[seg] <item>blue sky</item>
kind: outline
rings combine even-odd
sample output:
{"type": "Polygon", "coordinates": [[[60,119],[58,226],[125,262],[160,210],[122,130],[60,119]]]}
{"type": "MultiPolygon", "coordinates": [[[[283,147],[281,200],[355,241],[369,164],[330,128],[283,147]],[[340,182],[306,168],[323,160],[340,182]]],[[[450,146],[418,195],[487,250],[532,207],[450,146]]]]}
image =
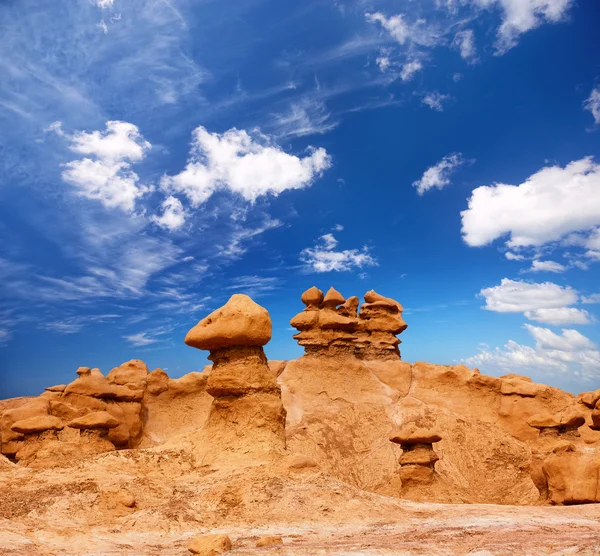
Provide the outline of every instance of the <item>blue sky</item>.
{"type": "Polygon", "coordinates": [[[301,310],[300,294],[311,285],[361,296],[370,288],[403,302],[408,329],[402,336],[402,358],[446,364],[464,363],[490,374],[517,373],[576,392],[600,387],[600,35],[600,7],[592,0],[273,1],[87,0],[59,3],[24,0],[1,3],[0,86],[0,398],[39,393],[45,386],[71,381],[78,366],[100,367],[104,372],[128,359],[139,358],[176,376],[203,368],[207,355],[182,344],[186,331],[235,292],[246,292],[270,310],[274,326],[268,357],[289,359],[301,355],[288,320],[301,310]]]}

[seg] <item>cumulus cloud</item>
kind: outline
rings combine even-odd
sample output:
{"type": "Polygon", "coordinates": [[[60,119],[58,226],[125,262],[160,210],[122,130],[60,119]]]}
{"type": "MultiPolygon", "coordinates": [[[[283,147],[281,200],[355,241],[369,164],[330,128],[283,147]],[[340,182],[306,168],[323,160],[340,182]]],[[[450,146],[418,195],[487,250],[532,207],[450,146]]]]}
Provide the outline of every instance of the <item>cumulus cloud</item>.
{"type": "Polygon", "coordinates": [[[411,184],[416,188],[419,195],[423,195],[427,191],[434,188],[441,189],[450,184],[450,176],[458,167],[462,165],[465,161],[461,153],[454,153],[446,156],[436,164],[426,170],[421,178],[411,184]]]}
{"type": "Polygon", "coordinates": [[[486,304],[484,309],[502,313],[523,313],[527,319],[554,325],[579,324],[588,324],[591,320],[588,312],[571,306],[577,303],[579,299],[578,292],[569,286],[564,287],[551,282],[535,283],[516,281],[504,278],[498,286],[482,289],[479,294],[485,298],[486,304]]]}
{"type": "Polygon", "coordinates": [[[231,129],[223,134],[209,132],[202,126],[194,129],[191,154],[185,169],[177,175],[164,177],[161,184],[165,190],[185,194],[194,207],[201,206],[217,189],[227,189],[240,195],[248,201],[255,201],[258,197],[269,194],[276,195],[286,190],[308,187],[331,166],[331,158],[324,148],[311,148],[306,156],[300,157],[286,153],[277,146],[267,137],[258,133],[251,135],[244,130],[231,129]]]}
{"type": "Polygon", "coordinates": [[[555,308],[544,308],[527,311],[523,314],[530,320],[558,326],[567,325],[581,325],[588,324],[592,322],[590,315],[586,310],[570,307],[557,307],[555,308]]]}
{"type": "Polygon", "coordinates": [[[557,23],[566,19],[569,9],[574,5],[574,0],[471,0],[474,4],[484,8],[499,7],[503,12],[501,25],[498,30],[496,47],[499,53],[503,53],[516,45],[520,36],[524,33],[536,28],[545,23],[557,23]]]}
{"type": "Polygon", "coordinates": [[[546,272],[559,273],[564,272],[567,268],[563,265],[557,262],[549,260],[545,261],[539,260],[534,260],[530,269],[528,270],[531,272],[546,272]]]}
{"type": "Polygon", "coordinates": [[[402,81],[406,82],[412,80],[417,73],[423,69],[423,66],[421,62],[417,60],[412,61],[408,62],[403,65],[400,73],[400,77],[402,81]]]}
{"type": "MultiPolygon", "coordinates": [[[[505,245],[511,248],[526,247],[539,247],[550,242],[558,241],[575,232],[590,231],[600,225],[600,165],[596,164],[590,156],[570,163],[564,168],[557,166],[545,167],[519,185],[498,184],[478,187],[472,193],[468,203],[468,209],[461,212],[463,239],[469,246],[484,246],[503,236],[510,236],[505,245]]],[[[593,251],[591,242],[589,248],[593,251]]]]}
{"type": "Polygon", "coordinates": [[[162,215],[152,215],[152,221],[160,227],[173,231],[182,227],[185,222],[186,216],[186,212],[180,200],[173,196],[169,196],[161,203],[162,215]]]}
{"type": "Polygon", "coordinates": [[[581,302],[585,304],[593,304],[600,303],[600,293],[596,293],[588,296],[582,296],[581,298],[581,302]]]}
{"type": "Polygon", "coordinates": [[[474,31],[468,28],[467,30],[459,31],[455,36],[453,42],[453,46],[458,49],[462,58],[467,61],[472,63],[477,61],[477,49],[475,43],[474,31]]]}
{"type": "Polygon", "coordinates": [[[451,98],[449,95],[442,94],[436,91],[425,94],[422,99],[422,103],[430,108],[435,111],[442,112],[444,108],[444,103],[451,98]]]}
{"type": "Polygon", "coordinates": [[[594,119],[595,125],[600,125],[600,88],[596,86],[592,91],[590,95],[584,103],[584,109],[590,111],[594,119]]]}
{"type": "MultiPolygon", "coordinates": [[[[127,212],[134,211],[136,200],[151,189],[139,183],[139,177],[131,168],[132,163],[139,162],[145,157],[147,151],[151,148],[151,144],[143,138],[137,126],[128,122],[116,121],[107,121],[105,131],[77,132],[69,136],[71,150],[86,157],[65,164],[62,179],[73,186],[77,195],[90,199],[99,201],[107,208],[117,208],[127,212]]],[[[58,121],[50,127],[61,135],[65,135],[58,121]]]]}
{"type": "Polygon", "coordinates": [[[336,250],[338,245],[338,241],[333,234],[329,233],[320,237],[313,248],[306,248],[300,254],[300,259],[304,264],[306,269],[313,272],[348,271],[369,266],[377,266],[377,261],[369,253],[369,249],[365,246],[360,249],[336,250]]]}
{"type": "Polygon", "coordinates": [[[379,68],[382,72],[384,72],[390,67],[391,63],[389,56],[383,55],[380,56],[376,58],[376,62],[379,68]]]}
{"type": "Polygon", "coordinates": [[[583,376],[589,379],[597,379],[600,366],[600,352],[595,344],[587,337],[572,329],[563,329],[560,335],[555,333],[548,329],[525,324],[525,328],[531,335],[535,342],[535,347],[525,346],[510,339],[502,349],[498,347],[492,350],[485,346],[478,354],[464,360],[465,364],[489,371],[514,372],[521,369],[532,372],[572,372],[583,376]]]}

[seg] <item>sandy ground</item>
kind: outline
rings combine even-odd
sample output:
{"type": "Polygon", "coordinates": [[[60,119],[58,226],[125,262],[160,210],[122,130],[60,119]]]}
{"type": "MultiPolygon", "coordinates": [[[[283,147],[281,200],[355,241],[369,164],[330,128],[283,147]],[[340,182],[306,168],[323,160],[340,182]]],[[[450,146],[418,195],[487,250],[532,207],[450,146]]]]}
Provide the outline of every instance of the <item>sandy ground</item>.
{"type": "Polygon", "coordinates": [[[95,528],[87,534],[45,529],[42,522],[38,531],[26,531],[24,526],[6,520],[0,521],[0,554],[29,555],[113,555],[120,554],[185,555],[189,539],[199,534],[218,532],[227,533],[234,543],[231,554],[326,555],[409,555],[525,555],[600,555],[600,505],[567,508],[476,505],[447,505],[403,503],[407,516],[399,523],[371,523],[363,525],[321,525],[317,523],[272,525],[254,528],[229,527],[210,530],[197,527],[171,532],[134,532],[116,528],[95,528]],[[281,547],[255,548],[256,539],[265,534],[282,535],[284,543],[281,547]]]}

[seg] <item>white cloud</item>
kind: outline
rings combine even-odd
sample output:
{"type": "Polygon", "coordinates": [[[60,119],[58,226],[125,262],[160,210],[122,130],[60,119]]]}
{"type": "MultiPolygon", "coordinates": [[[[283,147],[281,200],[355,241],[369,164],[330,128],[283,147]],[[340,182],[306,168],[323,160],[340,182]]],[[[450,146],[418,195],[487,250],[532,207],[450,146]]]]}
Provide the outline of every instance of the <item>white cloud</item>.
{"type": "Polygon", "coordinates": [[[520,261],[526,260],[526,257],[522,255],[513,253],[513,252],[508,251],[506,252],[505,253],[505,257],[507,260],[511,260],[520,261]]]}
{"type": "Polygon", "coordinates": [[[480,293],[486,300],[486,309],[491,311],[500,312],[517,313],[539,309],[563,307],[575,304],[578,300],[577,291],[570,287],[564,287],[550,282],[540,283],[532,283],[521,281],[514,281],[507,278],[503,278],[500,285],[489,288],[482,289],[480,293]]]}
{"type": "Polygon", "coordinates": [[[586,310],[570,307],[557,307],[555,308],[544,308],[528,311],[523,314],[530,320],[550,324],[555,326],[583,324],[588,324],[592,322],[590,315],[586,310]]]}
{"type": "Polygon", "coordinates": [[[485,309],[502,313],[522,313],[530,320],[551,324],[556,326],[570,324],[587,324],[591,322],[590,314],[584,310],[570,307],[578,302],[579,297],[577,291],[568,286],[564,287],[550,282],[540,283],[533,283],[521,281],[515,281],[504,278],[498,286],[482,289],[480,295],[484,297],[486,301],[485,309]]]}
{"type": "Polygon", "coordinates": [[[164,338],[165,335],[173,331],[173,326],[162,326],[135,334],[129,335],[125,335],[122,337],[135,347],[142,347],[168,340],[170,338],[164,338]]]}
{"type": "Polygon", "coordinates": [[[596,293],[588,296],[582,296],[581,298],[581,302],[585,304],[593,304],[600,303],[600,293],[596,293]]]}
{"type": "Polygon", "coordinates": [[[422,100],[422,104],[425,104],[433,110],[440,112],[442,112],[444,108],[444,102],[450,99],[449,95],[442,94],[436,91],[425,94],[422,100]]]}
{"type": "Polygon", "coordinates": [[[528,270],[531,272],[539,272],[543,271],[547,272],[558,273],[564,272],[567,268],[563,265],[557,262],[548,260],[546,261],[534,260],[530,269],[528,270]]]}
{"type": "Polygon", "coordinates": [[[379,68],[382,72],[384,72],[390,67],[391,63],[390,58],[387,56],[380,56],[376,58],[376,62],[379,68]]]}
{"type": "Polygon", "coordinates": [[[244,243],[269,230],[281,226],[283,222],[267,217],[262,221],[251,225],[243,221],[237,224],[233,230],[229,232],[228,242],[225,244],[215,244],[215,252],[218,256],[230,259],[236,259],[246,253],[247,249],[244,243]]]}
{"type": "Polygon", "coordinates": [[[453,46],[458,49],[462,58],[467,61],[473,63],[477,61],[477,49],[475,45],[475,39],[473,30],[467,29],[468,30],[459,31],[455,36],[453,42],[453,46]]]}
{"type": "Polygon", "coordinates": [[[319,134],[323,134],[336,128],[339,122],[333,120],[325,105],[322,101],[307,98],[307,99],[292,103],[288,111],[283,114],[276,114],[274,117],[274,122],[273,126],[276,131],[276,135],[280,137],[298,137],[319,134]]]}
{"type": "Polygon", "coordinates": [[[162,213],[160,216],[154,215],[152,217],[152,221],[161,227],[173,231],[182,227],[185,222],[186,216],[187,215],[180,200],[173,196],[169,196],[161,203],[162,213]]]}
{"type": "Polygon", "coordinates": [[[600,88],[597,87],[592,90],[590,95],[584,103],[584,109],[590,111],[594,119],[595,124],[600,125],[600,88]]]}
{"type": "Polygon", "coordinates": [[[389,34],[391,38],[401,46],[425,46],[430,47],[439,43],[441,39],[439,30],[433,27],[428,25],[426,20],[422,18],[418,18],[413,22],[407,22],[405,14],[399,14],[388,17],[379,12],[373,13],[366,13],[365,18],[368,22],[376,25],[379,24],[389,34]]]}
{"type": "MultiPolygon", "coordinates": [[[[149,191],[149,187],[139,184],[139,176],[131,170],[131,163],[140,162],[151,147],[149,142],[144,140],[137,127],[130,123],[119,121],[108,121],[104,132],[97,131],[89,132],[77,132],[68,137],[71,142],[70,149],[79,154],[92,156],[66,163],[62,176],[64,181],[74,186],[77,195],[99,201],[107,208],[118,208],[127,212],[133,211],[137,199],[149,191]]],[[[56,121],[51,127],[60,134],[64,134],[56,121]]]]}
{"type": "Polygon", "coordinates": [[[485,371],[495,370],[505,372],[514,372],[521,369],[541,373],[556,371],[561,372],[570,372],[588,379],[598,379],[600,364],[600,352],[595,344],[588,338],[573,329],[563,329],[561,336],[547,329],[526,324],[525,327],[535,341],[535,348],[520,344],[510,339],[503,349],[498,347],[493,350],[484,345],[479,354],[463,360],[467,365],[477,367],[485,371]]]}
{"type": "Polygon", "coordinates": [[[485,8],[496,6],[500,8],[503,12],[502,24],[498,30],[498,34],[496,47],[499,53],[503,53],[516,45],[521,34],[536,28],[545,23],[557,23],[566,19],[569,8],[574,4],[574,0],[471,0],[475,4],[485,8]]]}
{"type": "Polygon", "coordinates": [[[423,195],[427,191],[434,188],[442,189],[446,186],[450,184],[450,176],[456,168],[465,163],[465,161],[461,153],[454,153],[444,157],[441,161],[426,170],[421,178],[411,184],[416,188],[419,195],[423,195]]]}
{"type": "Polygon", "coordinates": [[[269,293],[277,289],[281,286],[281,279],[277,277],[265,277],[254,275],[249,276],[241,276],[233,279],[231,284],[224,289],[234,291],[237,293],[244,293],[253,298],[259,297],[269,293]]]}
{"type": "Polygon", "coordinates": [[[111,8],[114,6],[114,0],[96,0],[96,5],[102,9],[111,8]]]}
{"type": "Polygon", "coordinates": [[[463,240],[470,246],[484,246],[506,235],[511,236],[505,244],[509,247],[538,247],[550,242],[557,241],[574,232],[588,231],[600,224],[600,165],[596,164],[590,156],[570,163],[564,168],[557,166],[543,168],[519,185],[496,184],[492,186],[482,186],[475,189],[468,202],[468,209],[461,212],[463,240]]]}
{"type": "Polygon", "coordinates": [[[361,249],[355,249],[335,251],[338,244],[337,240],[331,233],[321,236],[317,241],[314,248],[306,248],[300,254],[300,259],[305,265],[307,269],[314,272],[349,271],[356,268],[362,268],[368,266],[377,266],[377,261],[369,254],[369,250],[366,246],[361,249]]]}
{"type": "Polygon", "coordinates": [[[324,148],[310,149],[310,153],[301,158],[284,152],[270,141],[268,137],[256,133],[252,136],[243,130],[232,129],[222,134],[209,132],[203,126],[194,129],[191,154],[188,163],[182,172],[174,176],[165,176],[162,181],[162,187],[167,190],[183,193],[188,197],[194,207],[200,206],[218,189],[227,189],[242,196],[246,200],[253,201],[260,196],[269,194],[276,195],[288,189],[297,189],[307,187],[326,170],[331,167],[331,158],[324,148]]]}
{"type": "Polygon", "coordinates": [[[389,17],[389,18],[378,12],[374,13],[366,13],[365,17],[369,23],[379,23],[391,36],[391,37],[401,45],[404,45],[411,35],[410,28],[405,21],[403,15],[401,14],[389,17]]]}
{"type": "Polygon", "coordinates": [[[406,82],[412,80],[417,73],[423,69],[422,62],[414,60],[415,61],[408,62],[403,65],[400,75],[402,81],[406,82]]]}

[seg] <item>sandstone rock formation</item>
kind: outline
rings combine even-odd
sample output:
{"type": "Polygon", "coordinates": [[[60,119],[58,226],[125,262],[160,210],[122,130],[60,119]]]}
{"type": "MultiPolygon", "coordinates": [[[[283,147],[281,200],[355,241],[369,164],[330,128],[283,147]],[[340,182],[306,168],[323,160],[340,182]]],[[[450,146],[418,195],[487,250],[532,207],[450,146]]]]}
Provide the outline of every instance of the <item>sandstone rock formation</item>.
{"type": "MultiPolygon", "coordinates": [[[[396,335],[406,329],[400,303],[369,291],[360,310],[358,297],[345,298],[332,287],[326,294],[313,286],[301,296],[306,308],[290,322],[301,332],[296,337],[306,354],[295,361],[267,361],[263,349],[272,335],[269,313],[246,296],[236,295],[190,330],[185,343],[209,351],[213,365],[173,380],[160,368],[149,373],[144,361],[131,360],[103,375],[98,368],[80,367],[73,383],[49,387],[37,398],[0,402],[0,454],[0,473],[12,476],[24,467],[77,469],[100,468],[130,477],[120,485],[105,483],[97,499],[97,516],[125,517],[166,502],[155,500],[131,478],[141,469],[158,481],[165,471],[173,474],[173,484],[161,495],[169,499],[187,482],[202,484],[203,520],[250,516],[257,506],[273,509],[285,483],[293,501],[304,488],[311,488],[311,498],[294,507],[297,516],[331,507],[331,492],[345,492],[345,501],[370,499],[371,493],[422,502],[533,505],[545,504],[564,505],[600,502],[600,390],[574,396],[515,374],[491,377],[463,365],[445,366],[401,361],[396,335]],[[152,461],[150,467],[129,461],[152,461]]],[[[167,515],[178,515],[178,508],[170,508],[167,515]]]]}
{"type": "Polygon", "coordinates": [[[382,359],[397,360],[401,358],[398,348],[400,341],[396,336],[406,329],[407,325],[402,318],[403,307],[397,302],[382,296],[371,290],[365,294],[365,302],[357,313],[359,302],[358,297],[351,297],[346,300],[333,286],[325,295],[314,286],[302,294],[301,298],[306,308],[291,320],[290,324],[301,332],[293,336],[304,349],[307,355],[340,355],[350,354],[361,359],[382,359]]]}
{"type": "Polygon", "coordinates": [[[210,351],[209,359],[214,362],[207,380],[206,390],[214,399],[206,422],[201,432],[200,442],[208,457],[214,458],[223,453],[230,455],[236,453],[248,457],[282,452],[285,448],[285,411],[282,404],[280,389],[262,348],[271,339],[271,320],[268,312],[245,295],[236,294],[222,307],[209,315],[188,332],[184,341],[190,346],[210,351]]]}
{"type": "Polygon", "coordinates": [[[438,432],[417,427],[414,422],[393,434],[390,438],[391,442],[399,444],[403,451],[399,459],[399,463],[401,464],[400,475],[403,487],[416,483],[423,485],[428,485],[433,482],[434,472],[434,465],[440,458],[433,449],[433,444],[438,442],[443,439],[438,432]]]}

